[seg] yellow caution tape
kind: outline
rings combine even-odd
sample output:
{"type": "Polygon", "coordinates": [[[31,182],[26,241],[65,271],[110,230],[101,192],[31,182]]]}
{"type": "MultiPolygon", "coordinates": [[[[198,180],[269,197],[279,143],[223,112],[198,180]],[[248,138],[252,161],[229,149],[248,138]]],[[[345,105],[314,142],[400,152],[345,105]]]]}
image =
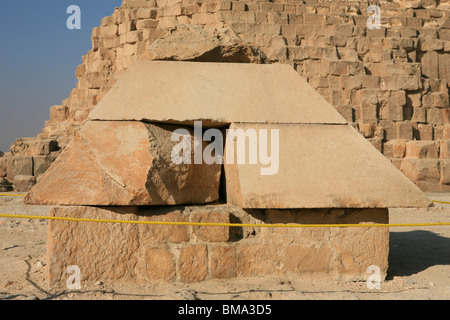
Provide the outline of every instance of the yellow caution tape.
{"type": "MultiPolygon", "coordinates": [[[[413,223],[391,224],[248,224],[226,223],[175,222],[153,221],[136,221],[118,220],[96,219],[73,218],[61,217],[40,216],[22,215],[0,214],[1,217],[31,219],[48,220],[53,220],[81,222],[115,223],[132,224],[157,225],[181,225],[204,226],[214,226],[237,227],[264,227],[275,228],[279,227],[290,228],[338,227],[406,227],[429,226],[450,226],[450,222],[434,223],[413,223]]],[[[11,194],[0,194],[0,196],[11,196],[24,197],[27,195],[11,194]]],[[[437,200],[431,200],[434,202],[448,204],[450,204],[450,202],[439,201],[437,200]]]]}
{"type": "Polygon", "coordinates": [[[445,204],[450,204],[450,202],[440,201],[436,200],[432,200],[433,202],[445,204]]]}
{"type": "Polygon", "coordinates": [[[392,224],[249,224],[227,223],[215,223],[193,222],[175,222],[153,221],[136,221],[118,220],[96,219],[75,218],[43,216],[22,215],[6,214],[0,214],[0,217],[48,220],[72,221],[75,222],[89,222],[112,223],[134,224],[153,225],[173,225],[171,226],[180,225],[205,226],[242,227],[264,227],[275,228],[279,227],[290,228],[314,228],[321,227],[319,228],[330,227],[403,227],[426,226],[450,226],[450,222],[434,223],[414,223],[392,224]]]}

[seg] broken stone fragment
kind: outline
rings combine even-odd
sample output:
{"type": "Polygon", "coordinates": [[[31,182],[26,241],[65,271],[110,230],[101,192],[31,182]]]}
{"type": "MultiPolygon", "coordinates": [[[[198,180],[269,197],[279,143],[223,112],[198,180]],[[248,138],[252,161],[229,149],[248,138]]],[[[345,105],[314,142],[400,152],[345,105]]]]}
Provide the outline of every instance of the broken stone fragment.
{"type": "MultiPolygon", "coordinates": [[[[145,124],[141,122],[88,121],[63,152],[41,178],[25,199],[26,204],[92,205],[117,205],[121,206],[134,205],[169,205],[195,203],[208,203],[218,199],[221,170],[220,164],[175,164],[172,160],[172,150],[179,142],[171,140],[173,131],[180,126],[145,124]]],[[[194,136],[191,129],[187,129],[191,134],[193,142],[194,136]]]]}
{"type": "Polygon", "coordinates": [[[169,31],[168,35],[153,42],[148,51],[141,56],[141,60],[159,60],[182,61],[213,62],[257,63],[263,63],[266,59],[264,53],[258,48],[244,41],[229,28],[223,28],[219,29],[196,25],[179,25],[169,31]]]}

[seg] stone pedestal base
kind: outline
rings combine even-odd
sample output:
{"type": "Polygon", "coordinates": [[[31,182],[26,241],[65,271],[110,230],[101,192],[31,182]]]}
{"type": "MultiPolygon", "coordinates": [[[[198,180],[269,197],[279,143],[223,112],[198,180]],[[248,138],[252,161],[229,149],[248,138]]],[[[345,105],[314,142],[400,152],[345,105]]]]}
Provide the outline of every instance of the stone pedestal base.
{"type": "MultiPolygon", "coordinates": [[[[86,222],[58,221],[51,220],[49,224],[48,246],[49,278],[52,286],[64,287],[69,276],[66,269],[73,264],[80,268],[82,283],[92,283],[103,281],[121,284],[141,284],[154,281],[181,282],[195,282],[216,278],[250,277],[270,274],[292,276],[317,275],[346,281],[368,279],[367,268],[371,265],[379,266],[383,280],[388,267],[389,232],[387,227],[368,228],[364,227],[352,228],[321,227],[317,228],[274,228],[146,225],[86,222]]],[[[228,205],[208,205],[203,206],[153,207],[54,207],[51,211],[52,216],[61,217],[147,221],[206,222],[308,224],[388,222],[388,209],[350,209],[244,210],[228,205]]]]}

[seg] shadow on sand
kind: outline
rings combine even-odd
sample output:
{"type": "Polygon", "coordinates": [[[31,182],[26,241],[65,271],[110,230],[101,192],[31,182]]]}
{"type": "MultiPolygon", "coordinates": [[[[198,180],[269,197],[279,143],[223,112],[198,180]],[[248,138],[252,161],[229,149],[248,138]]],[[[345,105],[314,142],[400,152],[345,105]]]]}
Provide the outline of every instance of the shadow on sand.
{"type": "Polygon", "coordinates": [[[398,232],[390,232],[390,242],[389,265],[387,278],[391,279],[395,276],[409,276],[425,270],[430,267],[438,265],[450,265],[450,238],[443,237],[431,231],[419,230],[414,231],[398,232]]]}

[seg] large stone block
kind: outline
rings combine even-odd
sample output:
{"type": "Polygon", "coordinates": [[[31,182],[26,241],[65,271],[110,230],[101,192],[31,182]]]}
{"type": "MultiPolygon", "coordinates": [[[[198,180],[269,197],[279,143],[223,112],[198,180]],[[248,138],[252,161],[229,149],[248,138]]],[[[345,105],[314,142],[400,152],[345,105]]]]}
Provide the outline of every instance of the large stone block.
{"type": "Polygon", "coordinates": [[[7,174],[8,180],[13,181],[15,176],[19,175],[23,175],[32,176],[33,174],[33,158],[30,156],[11,156],[7,157],[7,174]]]}
{"type": "Polygon", "coordinates": [[[36,184],[36,179],[34,176],[30,175],[17,175],[14,177],[14,181],[13,186],[15,191],[20,192],[26,192],[30,191],[32,187],[36,184]]]}
{"type": "Polygon", "coordinates": [[[19,138],[12,144],[10,148],[11,150],[11,154],[15,156],[25,156],[44,155],[48,155],[52,152],[58,150],[58,144],[56,140],[50,139],[26,138],[19,138]]]}
{"type": "Polygon", "coordinates": [[[440,176],[439,163],[439,159],[402,159],[399,169],[412,181],[424,191],[433,191],[434,185],[439,184],[440,176]]]}
{"type": "MultiPolygon", "coordinates": [[[[193,157],[195,147],[188,151],[187,156],[192,164],[175,164],[172,158],[172,152],[178,142],[172,141],[172,132],[180,127],[173,126],[145,124],[140,122],[127,122],[93,121],[86,122],[79,133],[41,178],[38,183],[25,198],[25,202],[29,204],[92,205],[167,205],[190,203],[205,203],[217,200],[221,173],[221,164],[194,164],[193,157]]],[[[194,130],[186,129],[189,134],[188,141],[194,146],[194,130]]]]}
{"type": "Polygon", "coordinates": [[[57,156],[34,156],[33,159],[33,165],[34,163],[33,170],[33,176],[38,177],[42,175],[50,168],[51,164],[55,161],[56,157],[57,156]]]}
{"type": "Polygon", "coordinates": [[[173,281],[176,275],[175,264],[175,259],[170,249],[167,245],[163,245],[160,247],[151,247],[146,249],[137,259],[136,268],[135,266],[136,273],[142,275],[142,279],[149,282],[157,280],[168,281],[173,281]]]}
{"type": "Polygon", "coordinates": [[[0,157],[0,178],[6,177],[7,175],[7,158],[5,157],[0,157]]]}
{"type": "Polygon", "coordinates": [[[216,217],[220,222],[222,215],[240,223],[278,224],[284,227],[262,227],[258,228],[238,227],[226,227],[235,237],[218,241],[198,238],[192,225],[152,225],[50,220],[47,253],[50,285],[57,287],[66,285],[68,266],[75,265],[80,268],[82,285],[99,281],[119,284],[143,284],[156,281],[168,281],[195,282],[211,279],[222,279],[266,275],[320,276],[347,281],[363,280],[368,277],[366,270],[371,265],[379,266],[383,280],[388,269],[389,231],[387,227],[363,227],[353,228],[319,227],[323,224],[388,223],[388,209],[306,209],[284,210],[253,210],[247,211],[228,205],[209,205],[205,206],[181,206],[168,208],[156,207],[53,207],[49,216],[63,218],[106,219],[142,222],[149,221],[195,223],[199,216],[209,213],[208,218],[216,217]],[[288,226],[295,224],[319,224],[315,227],[293,228],[288,226]]]}
{"type": "Polygon", "coordinates": [[[446,185],[450,185],[450,160],[448,159],[441,159],[440,162],[440,172],[441,176],[440,179],[440,183],[446,185]]]}
{"type": "Polygon", "coordinates": [[[227,197],[227,203],[244,208],[314,208],[417,207],[428,206],[432,203],[424,194],[351,126],[343,125],[295,125],[255,124],[232,124],[227,134],[224,159],[227,197]]]}
{"type": "Polygon", "coordinates": [[[89,116],[91,120],[145,120],[149,121],[193,124],[195,120],[203,120],[203,125],[212,124],[222,126],[231,122],[292,123],[348,123],[345,119],[290,66],[281,64],[266,65],[262,64],[210,63],[175,61],[136,61],[121,77],[106,95],[95,107],[89,116]]]}
{"type": "Polygon", "coordinates": [[[207,247],[204,245],[197,244],[183,247],[180,252],[179,261],[179,270],[181,281],[186,282],[198,282],[206,279],[208,272],[208,268],[207,247]]]}
{"type": "Polygon", "coordinates": [[[68,107],[66,106],[55,105],[50,108],[50,121],[59,122],[64,121],[67,119],[69,112],[68,107]]]}
{"type": "Polygon", "coordinates": [[[386,157],[391,158],[401,158],[405,157],[406,151],[406,140],[398,139],[394,139],[384,143],[383,148],[383,153],[386,157]]]}
{"type": "Polygon", "coordinates": [[[429,141],[425,140],[421,141],[413,140],[415,141],[410,141],[406,143],[406,158],[425,159],[437,159],[439,156],[439,143],[435,141],[429,141]]]}
{"type": "Polygon", "coordinates": [[[450,140],[446,139],[447,140],[440,140],[438,141],[439,145],[439,157],[445,159],[450,159],[450,140]]]}
{"type": "Polygon", "coordinates": [[[212,278],[231,278],[236,277],[236,263],[237,265],[235,247],[231,245],[224,245],[222,246],[216,246],[211,249],[210,254],[210,270],[212,278]]]}

